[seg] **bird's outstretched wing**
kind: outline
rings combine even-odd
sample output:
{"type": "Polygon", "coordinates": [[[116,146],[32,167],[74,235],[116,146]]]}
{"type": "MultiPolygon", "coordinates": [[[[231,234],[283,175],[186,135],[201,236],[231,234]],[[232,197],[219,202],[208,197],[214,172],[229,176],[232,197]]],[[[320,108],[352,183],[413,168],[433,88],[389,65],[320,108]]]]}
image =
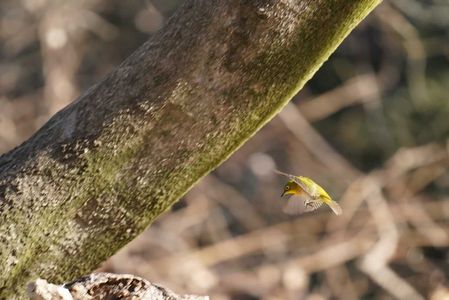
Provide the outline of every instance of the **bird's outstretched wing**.
{"type": "Polygon", "coordinates": [[[319,185],[309,178],[302,176],[297,176],[297,180],[295,182],[299,184],[304,191],[309,194],[312,198],[316,199],[323,195],[323,196],[331,198],[330,197],[319,185]]]}
{"type": "Polygon", "coordinates": [[[297,180],[296,176],[282,172],[278,170],[275,170],[275,173],[285,176],[291,180],[297,181],[295,180],[297,180]]]}
{"type": "MultiPolygon", "coordinates": [[[[309,179],[301,176],[297,176],[290,174],[285,173],[277,170],[275,170],[275,172],[281,175],[285,176],[299,185],[305,192],[311,196],[311,197],[316,198],[318,194],[317,193],[316,188],[310,187],[308,186],[301,180],[305,179],[309,179]]],[[[311,182],[315,185],[316,185],[313,181],[311,182]]]]}

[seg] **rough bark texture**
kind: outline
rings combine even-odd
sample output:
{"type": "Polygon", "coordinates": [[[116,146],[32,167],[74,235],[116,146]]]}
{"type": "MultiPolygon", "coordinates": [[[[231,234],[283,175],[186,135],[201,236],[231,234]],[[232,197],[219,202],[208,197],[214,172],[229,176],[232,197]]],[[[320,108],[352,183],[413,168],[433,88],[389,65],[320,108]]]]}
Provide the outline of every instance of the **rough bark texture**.
{"type": "Polygon", "coordinates": [[[313,74],[349,32],[378,4],[379,0],[239,0],[187,0],[161,31],[155,35],[101,82],[89,89],[73,103],[58,113],[29,140],[0,158],[0,299],[23,289],[25,283],[39,276],[56,283],[88,273],[133,238],[176,201],[200,178],[218,165],[279,111],[313,74]]]}
{"type": "Polygon", "coordinates": [[[28,295],[31,300],[84,300],[107,299],[149,300],[209,300],[208,296],[184,295],[178,295],[168,289],[156,284],[151,283],[144,279],[133,275],[120,275],[108,273],[95,273],[80,278],[72,282],[61,285],[55,285],[41,279],[36,280],[28,285],[28,295]]]}

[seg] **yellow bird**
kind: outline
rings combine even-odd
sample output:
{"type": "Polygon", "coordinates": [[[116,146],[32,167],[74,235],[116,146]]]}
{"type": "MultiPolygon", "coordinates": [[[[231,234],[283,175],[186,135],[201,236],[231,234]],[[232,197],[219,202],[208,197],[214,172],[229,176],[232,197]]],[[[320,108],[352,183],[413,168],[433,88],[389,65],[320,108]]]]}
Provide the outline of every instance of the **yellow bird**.
{"type": "Polygon", "coordinates": [[[336,215],[340,215],[342,212],[340,205],[332,199],[324,189],[308,177],[300,176],[296,176],[278,171],[276,171],[277,173],[285,176],[290,179],[285,185],[281,197],[287,197],[287,201],[283,209],[286,214],[298,214],[313,211],[320,207],[324,203],[328,205],[336,215]]]}

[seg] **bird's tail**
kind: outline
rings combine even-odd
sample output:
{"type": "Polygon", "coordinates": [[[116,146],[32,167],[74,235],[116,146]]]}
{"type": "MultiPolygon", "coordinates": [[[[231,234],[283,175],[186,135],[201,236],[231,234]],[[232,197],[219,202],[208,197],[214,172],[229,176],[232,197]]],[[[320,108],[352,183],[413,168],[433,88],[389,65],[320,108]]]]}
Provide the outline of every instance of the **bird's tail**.
{"type": "Polygon", "coordinates": [[[329,200],[331,201],[327,201],[326,203],[332,210],[336,215],[341,215],[342,213],[342,209],[340,205],[335,201],[333,200],[329,200]]]}

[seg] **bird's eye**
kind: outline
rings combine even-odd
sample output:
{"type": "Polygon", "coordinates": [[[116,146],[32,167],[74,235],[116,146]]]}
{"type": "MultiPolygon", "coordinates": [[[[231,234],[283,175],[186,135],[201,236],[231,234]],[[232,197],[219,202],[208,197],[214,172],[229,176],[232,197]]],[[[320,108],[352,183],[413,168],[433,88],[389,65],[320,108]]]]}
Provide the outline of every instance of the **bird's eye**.
{"type": "Polygon", "coordinates": [[[285,186],[285,190],[287,191],[291,188],[289,186],[285,186]]]}

